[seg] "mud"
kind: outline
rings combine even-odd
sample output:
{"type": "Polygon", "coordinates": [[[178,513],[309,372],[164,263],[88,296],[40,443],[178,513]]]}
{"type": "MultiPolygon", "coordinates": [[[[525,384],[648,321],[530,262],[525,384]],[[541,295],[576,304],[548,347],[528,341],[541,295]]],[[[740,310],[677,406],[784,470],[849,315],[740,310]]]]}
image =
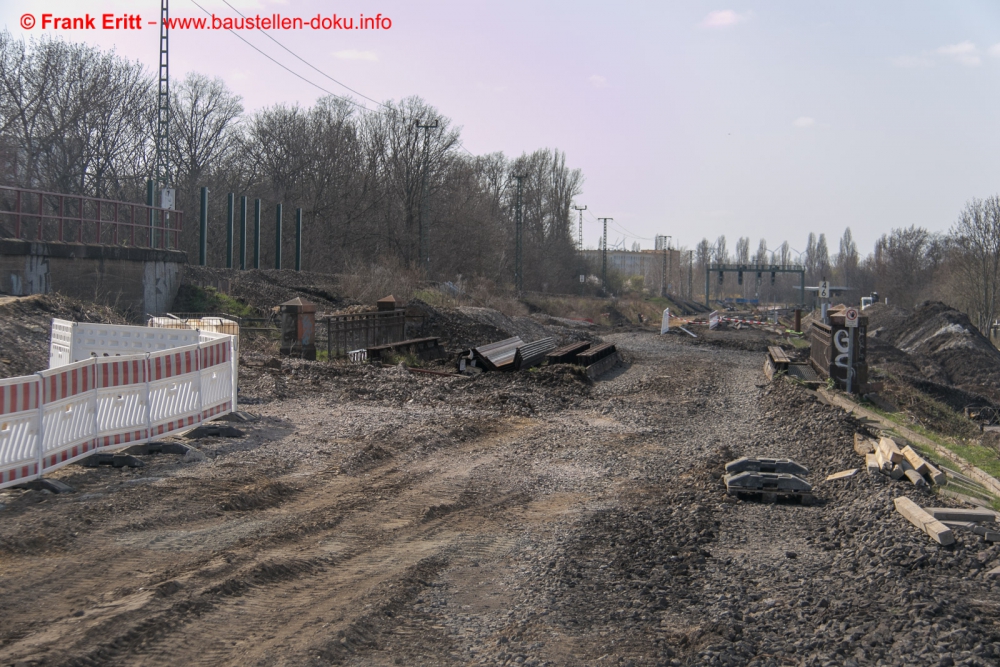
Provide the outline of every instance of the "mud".
{"type": "Polygon", "coordinates": [[[142,469],[64,467],[57,475],[78,490],[66,496],[30,491],[0,491],[0,664],[96,665],[996,665],[998,660],[1000,589],[984,572],[1000,564],[999,550],[963,533],[953,547],[939,547],[894,512],[892,498],[904,493],[925,506],[948,501],[880,477],[824,482],[826,474],[863,464],[851,448],[856,422],[797,386],[765,382],[760,352],[633,332],[609,335],[631,361],[594,382],[564,369],[463,378],[413,375],[402,369],[286,361],[281,369],[241,368],[241,389],[262,419],[242,426],[244,438],[199,440],[206,461],[186,464],[177,455],[148,455],[142,469]],[[814,506],[737,501],[725,495],[721,476],[726,459],[747,454],[792,457],[809,468],[818,501],[814,506]]]}

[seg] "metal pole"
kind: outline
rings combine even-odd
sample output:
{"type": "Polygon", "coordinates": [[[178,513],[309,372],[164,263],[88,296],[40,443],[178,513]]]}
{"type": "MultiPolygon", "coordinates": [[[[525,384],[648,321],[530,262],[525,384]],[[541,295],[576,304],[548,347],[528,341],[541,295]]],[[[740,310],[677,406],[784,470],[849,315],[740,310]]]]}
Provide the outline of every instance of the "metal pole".
{"type": "Polygon", "coordinates": [[[524,175],[514,175],[517,182],[516,198],[515,221],[516,232],[515,261],[515,285],[519,294],[523,288],[523,234],[522,211],[522,184],[524,175]]]}
{"type": "Polygon", "coordinates": [[[248,198],[245,196],[241,196],[240,209],[240,269],[245,271],[246,267],[246,255],[247,233],[247,210],[248,198]]]}
{"type": "Polygon", "coordinates": [[[710,296],[709,298],[710,290],[710,265],[706,263],[705,270],[705,306],[708,307],[710,306],[710,296]]]}
{"type": "Polygon", "coordinates": [[[207,262],[207,236],[208,214],[208,187],[202,187],[200,201],[200,230],[199,253],[199,262],[201,266],[205,266],[207,262]]]}
{"type": "Polygon", "coordinates": [[[302,232],[302,208],[296,208],[296,239],[295,262],[295,271],[301,271],[302,232]]]}
{"type": "Polygon", "coordinates": [[[847,393],[852,394],[853,367],[854,349],[854,332],[858,329],[851,327],[853,328],[846,328],[849,334],[848,347],[848,357],[847,380],[847,393]]]}
{"type": "Polygon", "coordinates": [[[282,233],[282,204],[279,202],[276,206],[276,214],[275,247],[275,269],[280,270],[281,268],[281,255],[282,233]]]}
{"type": "Polygon", "coordinates": [[[806,302],[805,299],[805,272],[804,270],[800,272],[800,304],[804,307],[806,302]]]}
{"type": "Polygon", "coordinates": [[[613,218],[599,218],[603,223],[602,252],[602,288],[607,296],[608,293],[607,282],[607,226],[608,220],[613,220],[613,218]]]}
{"type": "Polygon", "coordinates": [[[689,268],[688,285],[687,296],[690,301],[693,297],[693,251],[689,251],[689,268]]]}
{"type": "Polygon", "coordinates": [[[253,269],[260,269],[261,231],[261,200],[259,199],[255,199],[254,210],[254,250],[253,269]]]}
{"type": "Polygon", "coordinates": [[[226,268],[233,268],[234,223],[235,203],[235,197],[234,193],[229,193],[227,199],[227,241],[226,268]]]}

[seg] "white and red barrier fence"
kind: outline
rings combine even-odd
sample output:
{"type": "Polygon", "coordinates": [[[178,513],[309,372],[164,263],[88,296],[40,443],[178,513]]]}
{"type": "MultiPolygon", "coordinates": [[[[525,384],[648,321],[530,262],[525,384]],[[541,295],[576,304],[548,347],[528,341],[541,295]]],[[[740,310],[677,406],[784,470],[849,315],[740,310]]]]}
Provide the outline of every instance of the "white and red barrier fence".
{"type": "Polygon", "coordinates": [[[120,448],[189,429],[237,407],[237,362],[234,337],[226,334],[141,327],[82,324],[53,319],[49,369],[30,376],[0,379],[0,488],[27,481],[98,451],[120,448]]]}

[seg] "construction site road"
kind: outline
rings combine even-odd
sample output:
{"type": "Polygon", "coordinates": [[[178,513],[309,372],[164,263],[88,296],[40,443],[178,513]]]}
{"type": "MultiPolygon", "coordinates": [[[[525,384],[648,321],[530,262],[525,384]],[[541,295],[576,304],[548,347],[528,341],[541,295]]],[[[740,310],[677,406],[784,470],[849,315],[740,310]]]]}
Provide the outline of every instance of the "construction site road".
{"type": "Polygon", "coordinates": [[[765,382],[762,354],[711,341],[630,332],[610,335],[628,362],[593,383],[574,371],[556,368],[464,378],[409,374],[405,369],[286,361],[280,369],[241,368],[241,392],[260,421],[239,425],[245,437],[202,439],[198,455],[144,455],[142,469],[64,467],[56,476],[76,489],[71,495],[19,490],[0,492],[0,664],[35,665],[844,665],[997,665],[1000,591],[986,572],[998,564],[999,551],[969,532],[948,548],[933,543],[893,510],[893,497],[906,494],[925,507],[946,500],[876,475],[823,482],[828,474],[864,464],[852,450],[853,418],[787,381],[765,382]],[[728,497],[721,479],[726,461],[742,456],[791,458],[809,468],[815,504],[765,503],[728,497]]]}

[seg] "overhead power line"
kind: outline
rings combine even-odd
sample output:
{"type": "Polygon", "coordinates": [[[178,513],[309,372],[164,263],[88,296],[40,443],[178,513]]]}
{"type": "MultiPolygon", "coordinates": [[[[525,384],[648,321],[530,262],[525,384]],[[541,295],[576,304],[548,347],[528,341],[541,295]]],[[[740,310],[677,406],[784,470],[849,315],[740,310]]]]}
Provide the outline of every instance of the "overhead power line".
{"type": "MultiPolygon", "coordinates": [[[[373,112],[373,110],[347,96],[339,95],[331,91],[296,72],[255,46],[233,30],[227,29],[232,34],[259,53],[283,69],[299,79],[328,94],[348,102],[366,112],[373,112]]],[[[370,101],[379,106],[394,112],[396,108],[365,95],[336,79],[301,57],[265,31],[258,27],[257,30],[294,57],[321,75],[366,100],[370,101]]],[[[460,140],[456,142],[458,147],[472,157],[476,157],[460,140]]],[[[230,4],[227,0],[222,0],[225,4],[242,17],[247,18],[241,12],[230,4]]],[[[210,12],[194,0],[190,0],[193,4],[207,14],[211,16],[210,12]]],[[[408,122],[408,119],[404,118],[404,122],[408,122]]]]}
{"type": "MultiPolygon", "coordinates": [[[[308,79],[281,63],[248,41],[231,29],[226,29],[232,34],[256,51],[283,69],[299,79],[330,95],[338,98],[350,103],[367,112],[371,112],[371,110],[349,97],[339,95],[308,79]]],[[[194,0],[190,0],[193,4],[207,14],[211,16],[210,12],[194,0]]]]}
{"type": "MultiPolygon", "coordinates": [[[[261,28],[256,29],[280,47],[300,61],[318,73],[337,84],[357,95],[376,104],[385,108],[392,108],[383,103],[367,96],[339,81],[310,63],[287,47],[261,28]]],[[[224,3],[243,18],[248,18],[226,0],[223,0],[224,3]]]]}

